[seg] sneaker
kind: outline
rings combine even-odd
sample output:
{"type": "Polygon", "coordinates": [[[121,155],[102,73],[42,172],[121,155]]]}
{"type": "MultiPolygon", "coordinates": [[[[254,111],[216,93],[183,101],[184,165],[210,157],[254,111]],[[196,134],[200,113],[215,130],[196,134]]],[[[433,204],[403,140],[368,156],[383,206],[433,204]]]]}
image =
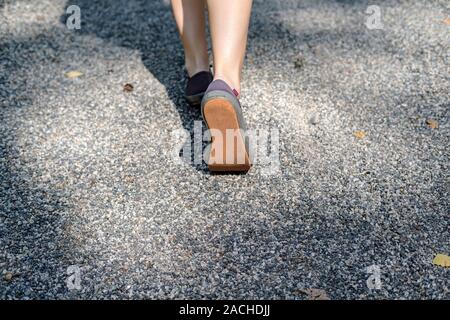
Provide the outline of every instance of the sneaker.
{"type": "Polygon", "coordinates": [[[200,105],[205,92],[210,84],[213,80],[213,74],[209,71],[201,71],[192,76],[188,78],[187,84],[185,92],[185,97],[188,103],[193,106],[200,105]]]}
{"type": "Polygon", "coordinates": [[[239,94],[236,90],[231,88],[223,80],[215,80],[208,87],[201,103],[202,116],[210,132],[212,142],[209,146],[209,158],[207,161],[209,169],[216,172],[247,172],[251,166],[249,150],[246,135],[246,125],[242,114],[242,110],[238,98],[239,94]]]}

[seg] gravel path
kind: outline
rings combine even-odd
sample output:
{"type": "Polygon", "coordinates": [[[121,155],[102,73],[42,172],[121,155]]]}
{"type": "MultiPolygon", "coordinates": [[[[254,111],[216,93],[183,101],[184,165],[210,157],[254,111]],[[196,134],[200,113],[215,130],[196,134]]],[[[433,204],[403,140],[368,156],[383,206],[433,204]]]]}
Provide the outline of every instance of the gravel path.
{"type": "Polygon", "coordinates": [[[205,166],[174,160],[173,153],[184,145],[172,137],[174,130],[186,129],[191,132],[201,113],[185,105],[183,94],[182,54],[169,7],[161,0],[128,0],[118,1],[60,0],[0,1],[0,274],[0,298],[268,298],[305,299],[304,288],[324,289],[330,299],[419,298],[450,299],[450,270],[431,264],[436,253],[450,254],[449,148],[450,72],[450,6],[448,1],[255,0],[243,86],[244,113],[251,128],[279,129],[281,169],[272,171],[258,164],[246,175],[210,175],[205,166]],[[76,3],[81,9],[82,29],[70,31],[65,24],[67,5],[76,3]],[[371,4],[380,5],[383,30],[367,29],[365,9],[371,4]],[[368,289],[368,266],[379,266],[381,273],[381,289],[368,289]],[[68,266],[80,271],[80,289],[68,290],[68,266]],[[84,74],[77,78],[66,78],[65,73],[75,69],[84,74]],[[125,83],[133,84],[133,92],[123,92],[125,83]]]}

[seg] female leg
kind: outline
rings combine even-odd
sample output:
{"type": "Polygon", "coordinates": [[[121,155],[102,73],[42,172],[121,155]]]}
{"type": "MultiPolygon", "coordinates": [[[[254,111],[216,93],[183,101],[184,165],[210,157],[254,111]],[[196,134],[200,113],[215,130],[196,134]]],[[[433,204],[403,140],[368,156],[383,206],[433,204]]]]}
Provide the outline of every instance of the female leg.
{"type": "Polygon", "coordinates": [[[180,36],[183,44],[185,56],[185,67],[188,74],[188,80],[185,92],[186,100],[192,105],[199,105],[207,88],[212,80],[212,75],[209,69],[209,61],[205,29],[205,12],[206,4],[205,0],[171,0],[172,4],[173,12],[180,36]]]}
{"type": "Polygon", "coordinates": [[[246,49],[248,31],[252,2],[252,0],[207,0],[211,33],[213,54],[214,75],[214,79],[220,79],[226,82],[230,87],[235,89],[240,92],[241,73],[246,49]]]}

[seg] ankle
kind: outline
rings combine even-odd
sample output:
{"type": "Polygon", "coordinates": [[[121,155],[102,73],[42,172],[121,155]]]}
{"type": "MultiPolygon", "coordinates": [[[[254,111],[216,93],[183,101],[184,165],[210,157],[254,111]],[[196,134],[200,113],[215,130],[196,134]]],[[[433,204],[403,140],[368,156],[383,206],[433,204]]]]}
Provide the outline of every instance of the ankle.
{"type": "Polygon", "coordinates": [[[228,84],[231,88],[231,89],[235,89],[239,94],[240,95],[241,90],[240,85],[240,81],[239,79],[235,77],[231,77],[228,75],[221,73],[215,73],[214,76],[214,80],[221,80],[228,84]]]}
{"type": "Polygon", "coordinates": [[[185,67],[189,76],[190,77],[194,75],[199,72],[204,71],[210,71],[209,63],[210,62],[206,60],[200,61],[190,61],[186,59],[185,62],[185,67]]]}

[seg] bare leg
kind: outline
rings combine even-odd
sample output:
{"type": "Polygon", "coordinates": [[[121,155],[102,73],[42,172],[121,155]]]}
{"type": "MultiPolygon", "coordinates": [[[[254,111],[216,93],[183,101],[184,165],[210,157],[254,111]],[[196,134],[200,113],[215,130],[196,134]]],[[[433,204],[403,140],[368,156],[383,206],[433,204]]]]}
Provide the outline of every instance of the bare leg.
{"type": "Polygon", "coordinates": [[[214,69],[214,79],[221,79],[240,92],[241,73],[245,54],[250,16],[251,12],[252,0],[206,0],[208,8],[212,40],[214,69]]]}
{"type": "Polygon", "coordinates": [[[189,75],[190,76],[201,71],[209,71],[209,62],[205,29],[205,0],[171,0],[173,12],[183,45],[185,53],[185,65],[189,75]]]}

